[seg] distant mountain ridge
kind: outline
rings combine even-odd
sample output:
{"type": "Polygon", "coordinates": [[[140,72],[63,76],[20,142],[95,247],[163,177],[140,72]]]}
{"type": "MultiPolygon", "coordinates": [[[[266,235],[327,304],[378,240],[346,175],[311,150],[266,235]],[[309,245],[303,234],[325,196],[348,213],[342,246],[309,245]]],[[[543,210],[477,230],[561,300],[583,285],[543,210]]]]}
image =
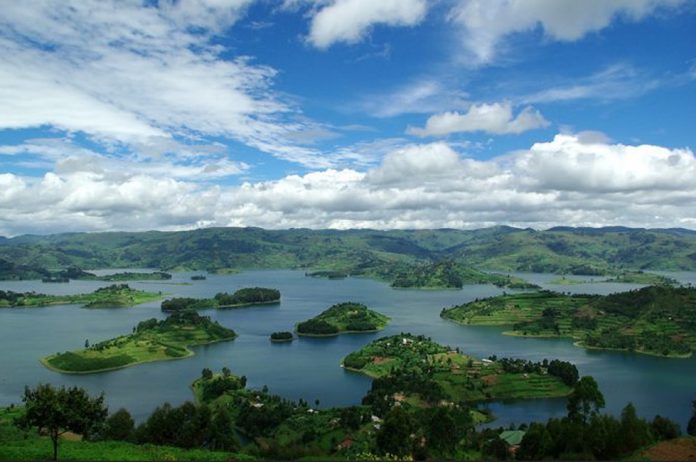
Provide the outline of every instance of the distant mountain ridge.
{"type": "Polygon", "coordinates": [[[555,227],[542,231],[501,226],[471,230],[442,229],[426,230],[317,230],[303,229],[269,230],[258,228],[209,228],[187,231],[166,232],[158,231],[136,232],[69,233],[44,236],[26,235],[0,240],[0,259],[25,267],[54,269],[75,266],[85,269],[106,268],[146,268],[204,270],[284,268],[335,270],[351,274],[387,278],[410,267],[448,259],[469,266],[487,270],[571,273],[576,274],[609,274],[621,270],[696,270],[696,231],[678,228],[652,229],[618,227],[594,228],[555,227]]]}

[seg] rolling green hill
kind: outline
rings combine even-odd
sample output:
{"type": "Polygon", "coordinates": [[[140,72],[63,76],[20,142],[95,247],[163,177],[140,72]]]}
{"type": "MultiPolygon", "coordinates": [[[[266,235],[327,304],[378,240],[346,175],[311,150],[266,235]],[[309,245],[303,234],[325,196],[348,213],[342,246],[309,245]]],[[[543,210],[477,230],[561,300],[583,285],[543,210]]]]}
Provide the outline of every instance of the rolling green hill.
{"type": "Polygon", "coordinates": [[[258,268],[291,268],[375,277],[393,282],[399,274],[412,272],[415,267],[450,260],[466,267],[498,271],[529,271],[613,276],[626,270],[696,270],[696,231],[670,229],[654,230],[619,228],[556,228],[540,231],[499,226],[476,230],[402,230],[386,231],[364,230],[266,230],[258,228],[211,228],[182,232],[94,233],[78,233],[43,236],[21,236],[0,241],[0,278],[15,278],[16,273],[38,278],[48,270],[57,270],[74,266],[85,269],[104,268],[159,268],[164,271],[182,269],[218,271],[258,268]]]}

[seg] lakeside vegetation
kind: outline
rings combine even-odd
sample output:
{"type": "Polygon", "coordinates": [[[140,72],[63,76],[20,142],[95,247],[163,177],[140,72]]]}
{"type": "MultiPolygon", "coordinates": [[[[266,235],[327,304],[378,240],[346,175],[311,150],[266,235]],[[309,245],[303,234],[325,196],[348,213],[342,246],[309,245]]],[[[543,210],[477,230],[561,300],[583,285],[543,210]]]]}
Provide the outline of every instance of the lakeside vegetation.
{"type": "Polygon", "coordinates": [[[567,396],[578,377],[577,370],[572,364],[559,361],[536,363],[520,360],[491,358],[480,360],[439,344],[424,336],[405,333],[378,339],[345,357],[342,364],[346,369],[362,373],[374,378],[372,388],[363,402],[375,406],[393,405],[394,400],[420,406],[431,406],[441,402],[470,402],[497,399],[522,399],[567,396]]]}
{"type": "Polygon", "coordinates": [[[172,314],[165,319],[160,321],[154,318],[141,322],[133,329],[133,333],[97,343],[78,351],[59,353],[42,358],[41,362],[47,367],[59,372],[85,374],[117,369],[146,362],[185,358],[195,354],[188,347],[232,340],[236,337],[236,332],[192,311],[185,311],[172,314]]]}
{"type": "Polygon", "coordinates": [[[576,340],[576,345],[590,348],[613,349],[670,357],[689,357],[696,345],[696,289],[686,287],[650,286],[641,289],[607,295],[568,295],[545,291],[500,296],[476,301],[446,309],[441,312],[441,317],[466,325],[499,325],[512,327],[511,334],[522,336],[553,337],[568,337],[576,340]]]}
{"type": "Polygon", "coordinates": [[[475,284],[491,284],[501,287],[520,289],[527,289],[540,288],[537,285],[530,283],[519,277],[483,272],[450,260],[435,263],[412,267],[407,271],[398,274],[392,283],[392,287],[399,288],[426,288],[433,289],[452,288],[461,289],[464,285],[475,284]]]}
{"type": "Polygon", "coordinates": [[[323,336],[337,335],[343,333],[351,333],[372,332],[381,330],[385,328],[390,318],[370,309],[363,304],[351,302],[347,302],[334,305],[318,315],[306,321],[301,322],[297,324],[296,329],[298,335],[323,336]]]}
{"type": "Polygon", "coordinates": [[[281,293],[276,289],[256,287],[251,288],[243,288],[238,290],[232,294],[224,293],[218,293],[213,298],[207,299],[201,299],[186,297],[173,298],[162,302],[161,309],[164,312],[174,312],[188,310],[219,309],[227,309],[240,308],[259,305],[280,303],[281,293]]]}
{"type": "Polygon", "coordinates": [[[97,289],[93,293],[84,294],[62,295],[50,295],[31,292],[20,293],[11,291],[0,291],[0,307],[39,307],[52,305],[79,304],[87,308],[129,307],[163,298],[161,293],[154,293],[133,289],[126,284],[119,284],[97,289]]]}

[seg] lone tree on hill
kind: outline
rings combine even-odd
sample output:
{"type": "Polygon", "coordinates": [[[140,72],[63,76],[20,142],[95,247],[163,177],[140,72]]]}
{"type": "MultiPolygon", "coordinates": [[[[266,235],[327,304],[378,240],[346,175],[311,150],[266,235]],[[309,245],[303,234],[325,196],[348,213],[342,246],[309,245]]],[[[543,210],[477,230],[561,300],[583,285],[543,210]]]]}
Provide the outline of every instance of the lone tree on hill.
{"type": "Polygon", "coordinates": [[[47,432],[53,443],[53,461],[58,459],[58,451],[59,437],[68,431],[83,435],[104,422],[109,411],[104,404],[103,394],[96,398],[91,398],[83,388],[73,387],[54,388],[49,384],[40,384],[34,389],[26,388],[22,399],[26,406],[26,411],[24,416],[18,420],[18,425],[24,428],[38,427],[39,431],[43,429],[47,432]]]}

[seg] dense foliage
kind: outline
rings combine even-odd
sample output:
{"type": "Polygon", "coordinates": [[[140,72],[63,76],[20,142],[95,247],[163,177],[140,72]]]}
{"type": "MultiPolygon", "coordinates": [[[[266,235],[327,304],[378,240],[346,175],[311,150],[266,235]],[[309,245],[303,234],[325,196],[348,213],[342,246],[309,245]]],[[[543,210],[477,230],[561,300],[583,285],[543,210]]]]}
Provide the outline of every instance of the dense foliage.
{"type": "Polygon", "coordinates": [[[231,306],[231,307],[250,304],[259,304],[279,301],[281,296],[280,291],[273,289],[257,287],[250,288],[243,288],[236,291],[232,294],[224,293],[217,293],[214,298],[217,302],[219,307],[231,306]]]}
{"type": "Polygon", "coordinates": [[[274,332],[270,335],[270,339],[276,341],[285,341],[292,340],[293,336],[292,332],[286,331],[282,331],[278,332],[274,332]]]}
{"type": "Polygon", "coordinates": [[[298,334],[309,335],[334,335],[344,332],[366,332],[379,330],[384,328],[388,322],[389,318],[381,314],[369,309],[363,304],[351,302],[347,302],[334,305],[312,319],[298,323],[296,329],[298,334]]]}

